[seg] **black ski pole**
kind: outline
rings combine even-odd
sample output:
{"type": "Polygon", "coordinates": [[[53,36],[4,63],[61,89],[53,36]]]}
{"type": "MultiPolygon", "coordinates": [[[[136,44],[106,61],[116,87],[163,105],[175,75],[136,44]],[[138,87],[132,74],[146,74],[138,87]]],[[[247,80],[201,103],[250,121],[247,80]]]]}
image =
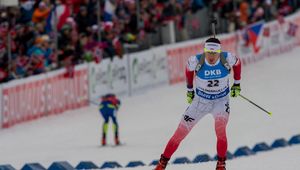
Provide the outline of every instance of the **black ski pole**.
{"type": "Polygon", "coordinates": [[[212,17],[211,20],[211,26],[212,32],[214,39],[216,36],[216,31],[217,19],[214,17],[212,17]]]}
{"type": "Polygon", "coordinates": [[[272,112],[270,112],[261,107],[249,99],[244,96],[240,94],[238,95],[250,103],[257,107],[271,116],[272,114],[272,112]]]}

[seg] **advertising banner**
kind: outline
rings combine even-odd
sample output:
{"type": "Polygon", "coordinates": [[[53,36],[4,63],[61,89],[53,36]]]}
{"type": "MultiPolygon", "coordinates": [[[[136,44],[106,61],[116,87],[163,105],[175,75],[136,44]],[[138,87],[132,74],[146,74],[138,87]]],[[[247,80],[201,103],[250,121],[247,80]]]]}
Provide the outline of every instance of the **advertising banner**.
{"type": "Polygon", "coordinates": [[[31,120],[36,119],[46,114],[46,84],[45,82],[46,78],[46,74],[35,76],[24,79],[16,80],[10,82],[3,85],[3,103],[2,124],[2,128],[6,128],[18,123],[31,120]]]}
{"type": "Polygon", "coordinates": [[[88,105],[88,92],[87,85],[88,87],[87,74],[88,70],[86,65],[76,66],[74,72],[74,76],[66,78],[64,69],[23,79],[16,80],[3,84],[2,93],[2,109],[3,107],[1,127],[7,128],[16,124],[40,118],[40,117],[48,115],[61,113],[66,110],[79,108],[88,105]]]}
{"type": "Polygon", "coordinates": [[[131,86],[131,91],[134,92],[138,90],[140,90],[153,86],[161,84],[167,84],[168,80],[168,78],[166,56],[165,50],[162,48],[157,48],[154,50],[150,50],[142,52],[135,53],[128,56],[129,58],[130,64],[131,86]]]}
{"type": "Polygon", "coordinates": [[[92,63],[89,66],[89,90],[90,98],[91,102],[96,103],[100,102],[99,101],[99,97],[107,93],[113,93],[121,95],[123,94],[127,94],[128,90],[128,69],[127,65],[126,58],[121,59],[117,58],[114,58],[112,62],[110,59],[108,59],[102,60],[100,64],[92,63]]]}
{"type": "Polygon", "coordinates": [[[47,74],[46,85],[47,114],[56,114],[61,113],[67,110],[79,108],[88,105],[88,72],[87,65],[85,64],[76,67],[73,78],[66,78],[64,75],[65,71],[64,69],[52,72],[47,74]]]}

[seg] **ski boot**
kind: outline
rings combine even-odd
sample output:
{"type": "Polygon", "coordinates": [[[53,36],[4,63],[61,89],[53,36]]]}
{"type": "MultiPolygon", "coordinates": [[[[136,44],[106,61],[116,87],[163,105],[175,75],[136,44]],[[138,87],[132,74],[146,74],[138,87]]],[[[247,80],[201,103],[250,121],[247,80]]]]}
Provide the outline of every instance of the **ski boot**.
{"type": "Polygon", "coordinates": [[[106,146],[106,136],[107,135],[103,134],[101,142],[102,146],[106,146]]]}
{"type": "Polygon", "coordinates": [[[101,142],[102,146],[106,146],[106,140],[103,138],[101,142]]]}
{"type": "Polygon", "coordinates": [[[161,157],[155,169],[153,170],[165,170],[169,160],[171,159],[164,157],[162,154],[161,157]]]}
{"type": "Polygon", "coordinates": [[[120,145],[121,144],[117,135],[115,138],[115,145],[120,145]]]}
{"type": "Polygon", "coordinates": [[[223,157],[218,157],[217,165],[216,166],[216,170],[226,170],[226,163],[225,160],[226,162],[226,157],[222,158],[223,157]]]}

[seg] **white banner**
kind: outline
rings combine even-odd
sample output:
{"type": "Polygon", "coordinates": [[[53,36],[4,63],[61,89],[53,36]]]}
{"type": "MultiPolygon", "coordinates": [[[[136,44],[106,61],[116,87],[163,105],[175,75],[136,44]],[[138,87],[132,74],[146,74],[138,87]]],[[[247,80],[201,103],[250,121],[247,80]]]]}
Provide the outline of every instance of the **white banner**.
{"type": "Polygon", "coordinates": [[[126,58],[122,59],[117,58],[115,57],[112,62],[110,59],[108,59],[102,60],[100,64],[91,63],[89,66],[89,88],[90,100],[94,103],[98,103],[99,101],[99,97],[107,93],[113,93],[121,95],[123,94],[127,94],[128,92],[128,71],[127,67],[126,58]]]}
{"type": "Polygon", "coordinates": [[[153,57],[153,70],[155,78],[153,81],[153,84],[156,85],[164,84],[168,84],[169,80],[168,73],[167,59],[167,55],[165,47],[158,47],[152,49],[153,57]]]}
{"type": "Polygon", "coordinates": [[[0,0],[0,6],[18,6],[18,0],[0,0]]]}
{"type": "Polygon", "coordinates": [[[132,94],[138,90],[142,90],[146,88],[161,84],[167,84],[168,80],[167,60],[166,55],[166,50],[163,48],[156,48],[152,50],[147,50],[147,51],[130,54],[129,59],[130,63],[131,85],[132,94]]]}

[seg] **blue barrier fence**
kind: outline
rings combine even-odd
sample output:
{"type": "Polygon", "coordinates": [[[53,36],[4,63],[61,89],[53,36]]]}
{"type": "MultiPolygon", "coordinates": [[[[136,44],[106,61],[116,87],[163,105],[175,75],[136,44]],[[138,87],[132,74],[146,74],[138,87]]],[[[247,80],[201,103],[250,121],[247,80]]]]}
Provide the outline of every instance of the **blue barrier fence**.
{"type": "MultiPolygon", "coordinates": [[[[48,169],[47,169],[38,163],[29,163],[24,165],[20,170],[63,170],[96,169],[115,168],[130,167],[146,166],[147,165],[152,166],[157,164],[159,160],[154,160],[149,164],[145,164],[144,162],[137,160],[139,161],[131,161],[125,166],[123,166],[117,162],[113,161],[104,162],[99,168],[97,165],[90,161],[83,161],[79,163],[76,167],[74,167],[66,161],[57,162],[53,162],[48,169]]],[[[292,137],[287,141],[286,139],[282,138],[277,139],[269,146],[266,142],[262,142],[255,144],[251,150],[248,146],[244,146],[237,148],[233,155],[229,150],[227,153],[227,159],[234,159],[243,156],[249,156],[254,155],[258,153],[273,150],[279,148],[296,145],[296,144],[300,144],[300,134],[292,137]]],[[[211,157],[207,154],[198,154],[195,158],[191,160],[186,157],[181,157],[175,158],[171,164],[179,164],[196,163],[200,163],[217,160],[217,156],[211,157]]],[[[12,165],[6,164],[4,165],[0,165],[0,170],[16,170],[12,165]]]]}

